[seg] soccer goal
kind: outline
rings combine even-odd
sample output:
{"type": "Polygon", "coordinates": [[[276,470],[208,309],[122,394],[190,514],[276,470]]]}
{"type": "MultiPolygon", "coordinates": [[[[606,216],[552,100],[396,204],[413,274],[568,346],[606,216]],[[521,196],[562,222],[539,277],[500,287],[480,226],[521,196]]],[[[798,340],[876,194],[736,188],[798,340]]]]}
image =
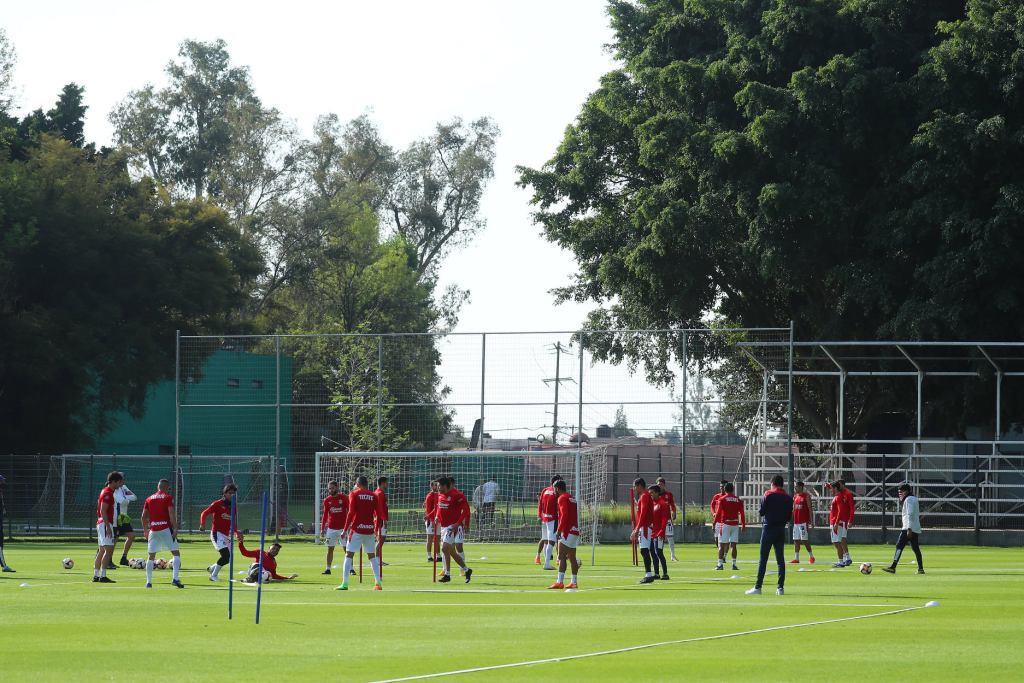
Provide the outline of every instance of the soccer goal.
{"type": "Polygon", "coordinates": [[[600,538],[600,511],[607,484],[607,456],[604,448],[586,448],[581,450],[387,452],[316,452],[312,527],[319,532],[322,500],[327,494],[328,481],[337,480],[345,492],[351,489],[358,475],[367,475],[373,489],[379,476],[387,476],[389,508],[388,539],[394,541],[423,541],[423,504],[431,480],[443,475],[452,477],[470,502],[473,511],[467,541],[494,543],[536,542],[540,536],[537,508],[539,493],[556,473],[561,475],[577,500],[581,541],[591,545],[593,562],[594,549],[600,538]]]}

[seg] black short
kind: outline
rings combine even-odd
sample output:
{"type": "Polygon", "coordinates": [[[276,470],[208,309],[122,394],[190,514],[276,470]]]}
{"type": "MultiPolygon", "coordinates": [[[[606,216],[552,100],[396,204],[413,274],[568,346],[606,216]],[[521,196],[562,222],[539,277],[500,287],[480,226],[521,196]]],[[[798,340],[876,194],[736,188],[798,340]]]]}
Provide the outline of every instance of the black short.
{"type": "Polygon", "coordinates": [[[131,523],[126,523],[117,526],[115,530],[115,535],[120,536],[124,535],[128,533],[135,533],[131,523]]]}

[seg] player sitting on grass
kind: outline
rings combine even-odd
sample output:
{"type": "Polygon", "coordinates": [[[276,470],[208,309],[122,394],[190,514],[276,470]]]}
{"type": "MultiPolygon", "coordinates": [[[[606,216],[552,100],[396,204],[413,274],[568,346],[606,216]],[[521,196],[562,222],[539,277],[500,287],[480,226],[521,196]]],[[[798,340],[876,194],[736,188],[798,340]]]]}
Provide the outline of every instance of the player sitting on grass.
{"type": "Polygon", "coordinates": [[[343,581],[335,590],[348,590],[348,578],[352,570],[354,553],[360,549],[367,554],[370,561],[375,581],[373,590],[378,591],[382,590],[379,558],[375,555],[376,545],[375,528],[378,510],[378,500],[376,495],[368,489],[368,478],[364,475],[358,475],[356,482],[356,487],[349,495],[348,514],[344,531],[347,538],[346,553],[343,569],[343,581]]]}
{"type": "Polygon", "coordinates": [[[724,495],[718,502],[715,520],[720,529],[719,555],[716,570],[723,570],[727,550],[731,547],[732,555],[732,570],[738,570],[737,559],[737,548],[740,529],[745,529],[745,514],[743,502],[734,493],[734,485],[729,481],[724,487],[724,495]]]}
{"type": "Polygon", "coordinates": [[[655,579],[668,580],[667,564],[664,551],[666,531],[669,518],[669,510],[664,498],[664,494],[660,486],[652,485],[649,489],[653,502],[652,549],[653,566],[655,579]],[[659,572],[659,562],[661,571],[659,572]]]}
{"type": "Polygon", "coordinates": [[[801,543],[807,548],[810,564],[814,564],[815,560],[809,540],[809,530],[813,528],[813,510],[811,497],[805,490],[804,482],[798,481],[795,486],[795,494],[793,498],[792,538],[794,545],[794,558],[789,564],[799,564],[799,560],[801,543]]]}
{"type": "Polygon", "coordinates": [[[114,492],[123,482],[123,475],[119,472],[115,471],[108,474],[107,485],[102,489],[98,498],[97,511],[97,530],[98,548],[94,563],[94,571],[93,582],[106,583],[115,583],[106,574],[112,555],[115,541],[113,528],[114,492]]]}
{"type": "Polygon", "coordinates": [[[470,507],[465,495],[453,486],[454,480],[450,477],[440,477],[439,482],[439,491],[435,521],[441,527],[441,539],[443,558],[443,574],[438,581],[442,583],[451,582],[450,565],[452,558],[464,570],[465,582],[470,583],[473,571],[465,562],[464,555],[459,549],[464,539],[464,532],[468,527],[470,519],[470,507]]]}
{"type": "Polygon", "coordinates": [[[635,540],[643,558],[645,569],[645,576],[639,583],[648,584],[654,582],[651,564],[651,544],[653,529],[653,501],[651,495],[647,490],[646,481],[642,478],[636,478],[633,483],[634,493],[637,499],[637,503],[634,528],[631,533],[631,540],[635,540]]]}
{"type": "Polygon", "coordinates": [[[568,493],[566,485],[562,479],[552,484],[557,495],[558,525],[556,532],[558,540],[558,573],[556,582],[549,586],[550,589],[559,589],[576,590],[578,573],[581,563],[577,560],[576,553],[580,538],[580,534],[578,526],[578,508],[576,499],[568,493]],[[571,564],[572,569],[570,585],[566,586],[564,582],[567,564],[571,564]]]}
{"type": "Polygon", "coordinates": [[[535,558],[535,564],[541,564],[540,557],[542,552],[544,556],[543,569],[552,570],[552,557],[555,541],[555,530],[557,523],[557,496],[553,484],[562,479],[560,475],[552,475],[551,484],[540,491],[538,502],[538,517],[541,523],[542,532],[537,554],[535,558]]]}
{"type": "MultiPolygon", "coordinates": [[[[289,576],[284,576],[276,574],[277,566],[276,558],[282,547],[280,543],[274,542],[268,550],[262,552],[262,571],[270,574],[269,579],[280,581],[298,578],[298,574],[293,574],[289,576]]],[[[257,559],[251,565],[247,575],[243,582],[248,583],[257,583],[261,579],[259,575],[261,554],[259,550],[247,550],[244,545],[244,538],[241,531],[236,531],[239,552],[245,557],[257,559]]]]}
{"type": "Polygon", "coordinates": [[[439,542],[439,537],[435,525],[436,509],[438,493],[438,487],[437,480],[431,480],[429,484],[430,488],[424,500],[424,524],[426,536],[426,550],[427,562],[432,562],[443,561],[440,555],[439,542]]]}
{"type": "Polygon", "coordinates": [[[221,568],[228,564],[230,559],[230,549],[232,542],[231,533],[232,517],[231,519],[232,500],[237,492],[237,487],[233,484],[227,484],[222,490],[223,497],[213,502],[201,512],[199,527],[202,532],[207,517],[211,517],[211,541],[220,556],[216,563],[208,567],[209,581],[218,581],[221,568]]]}
{"type": "Polygon", "coordinates": [[[323,502],[323,509],[320,532],[327,547],[326,558],[326,568],[321,574],[330,575],[335,548],[343,537],[343,532],[348,510],[348,496],[340,492],[340,484],[335,480],[331,480],[328,484],[328,495],[323,502]]]}
{"type": "Polygon", "coordinates": [[[178,542],[176,536],[176,519],[172,496],[168,493],[170,485],[169,479],[161,479],[158,483],[157,492],[147,498],[144,503],[141,519],[149,557],[146,563],[147,588],[152,588],[153,568],[157,553],[163,550],[171,552],[173,573],[172,584],[178,588],[185,588],[179,578],[181,562],[178,542]]]}
{"type": "Polygon", "coordinates": [[[886,573],[894,574],[903,551],[909,541],[917,561],[917,574],[924,574],[923,559],[918,540],[922,530],[920,522],[920,511],[918,498],[913,495],[910,484],[905,482],[899,486],[898,495],[902,503],[902,529],[896,545],[896,549],[891,566],[882,568],[886,573]]]}

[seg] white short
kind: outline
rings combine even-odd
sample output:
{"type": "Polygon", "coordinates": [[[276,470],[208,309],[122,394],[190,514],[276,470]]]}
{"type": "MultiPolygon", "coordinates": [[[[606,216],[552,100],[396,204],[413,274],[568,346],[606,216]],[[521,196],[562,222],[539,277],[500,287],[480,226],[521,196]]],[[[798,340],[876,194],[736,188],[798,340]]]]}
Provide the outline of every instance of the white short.
{"type": "Polygon", "coordinates": [[[804,541],[809,540],[808,526],[805,522],[801,524],[793,524],[792,529],[792,539],[795,541],[804,541]]]}
{"type": "Polygon", "coordinates": [[[714,537],[717,543],[720,538],[723,524],[719,523],[714,523],[714,537]]]}
{"type": "Polygon", "coordinates": [[[665,546],[665,538],[663,537],[652,538],[651,544],[652,542],[652,548],[655,550],[663,549],[665,546]]]}
{"type": "Polygon", "coordinates": [[[379,535],[381,539],[385,539],[387,535],[387,531],[386,526],[382,526],[379,530],[379,535]]]}
{"type": "Polygon", "coordinates": [[[542,541],[551,541],[553,542],[557,540],[556,531],[557,522],[553,521],[541,521],[541,527],[542,531],[541,538],[542,541]]]}
{"type": "Polygon", "coordinates": [[[641,533],[637,537],[637,544],[640,549],[650,549],[651,545],[652,530],[651,526],[641,530],[641,533]]]}
{"type": "Polygon", "coordinates": [[[442,528],[441,533],[441,542],[445,544],[454,544],[456,545],[464,543],[464,531],[462,525],[454,525],[442,528]]]}
{"type": "Polygon", "coordinates": [[[328,528],[325,532],[324,537],[324,542],[328,547],[333,548],[341,544],[343,533],[343,529],[332,529],[328,528]]]}
{"type": "Polygon", "coordinates": [[[667,539],[670,538],[674,538],[674,525],[670,520],[666,526],[665,534],[667,539]]]}
{"type": "Polygon", "coordinates": [[[172,535],[169,528],[165,528],[157,531],[150,531],[148,539],[148,545],[147,549],[148,553],[155,553],[163,551],[179,551],[179,546],[178,542],[172,535]]]}
{"type": "Polygon", "coordinates": [[[376,551],[376,538],[374,534],[364,534],[353,532],[350,535],[346,545],[346,552],[350,552],[354,553],[361,548],[366,554],[374,554],[376,551]]]}
{"type": "Polygon", "coordinates": [[[229,549],[232,545],[229,537],[226,535],[219,532],[211,531],[211,541],[216,550],[229,549]]]}
{"type": "Polygon", "coordinates": [[[434,535],[434,523],[430,521],[425,521],[424,523],[425,533],[429,535],[434,535]]]}
{"type": "Polygon", "coordinates": [[[720,537],[720,543],[739,543],[739,532],[740,528],[738,525],[732,526],[734,525],[723,524],[720,537]]]}
{"type": "Polygon", "coordinates": [[[839,523],[834,529],[830,526],[831,543],[838,543],[847,538],[847,529],[845,524],[839,523]]]}
{"type": "Polygon", "coordinates": [[[560,535],[558,537],[558,542],[567,547],[568,548],[574,549],[578,547],[580,540],[579,535],[575,534],[570,534],[566,536],[560,535]]]}
{"type": "Polygon", "coordinates": [[[113,536],[114,529],[114,525],[97,524],[97,534],[98,544],[100,547],[111,546],[115,546],[114,534],[113,536]],[[105,532],[109,530],[109,535],[105,532]]]}

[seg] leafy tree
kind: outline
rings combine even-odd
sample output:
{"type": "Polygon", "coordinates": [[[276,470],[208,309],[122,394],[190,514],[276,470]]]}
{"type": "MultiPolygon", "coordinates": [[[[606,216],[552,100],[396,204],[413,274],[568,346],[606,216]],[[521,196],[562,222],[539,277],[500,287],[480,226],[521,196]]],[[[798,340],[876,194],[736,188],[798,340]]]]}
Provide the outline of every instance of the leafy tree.
{"type": "MultiPolygon", "coordinates": [[[[1024,292],[1024,281],[1011,275],[1019,269],[1024,237],[1021,202],[1020,117],[1019,3],[992,0],[752,1],[613,0],[609,5],[620,68],[605,75],[567,132],[554,157],[541,169],[521,169],[521,183],[533,188],[537,219],[549,239],[574,252],[580,268],[573,284],[557,291],[557,298],[601,303],[587,321],[593,328],[703,327],[710,318],[727,325],[785,326],[791,318],[805,338],[1021,338],[1024,322],[1009,313],[1024,292]]],[[[847,434],[862,433],[877,413],[904,404],[907,382],[858,382],[849,390],[847,434]]],[[[828,438],[837,432],[834,382],[800,379],[793,396],[805,428],[828,438]]],[[[664,358],[680,351],[669,337],[625,350],[626,356],[645,363],[649,374],[666,380],[664,358]]],[[[933,423],[946,427],[937,400],[933,423]]]]}
{"type": "Polygon", "coordinates": [[[14,69],[16,62],[16,52],[9,40],[5,31],[0,27],[0,116],[9,111],[13,103],[12,85],[14,69]]]}
{"type": "Polygon", "coordinates": [[[636,431],[629,427],[628,420],[622,405],[617,408],[612,428],[612,433],[614,437],[618,438],[630,436],[636,436],[636,431]]]}

